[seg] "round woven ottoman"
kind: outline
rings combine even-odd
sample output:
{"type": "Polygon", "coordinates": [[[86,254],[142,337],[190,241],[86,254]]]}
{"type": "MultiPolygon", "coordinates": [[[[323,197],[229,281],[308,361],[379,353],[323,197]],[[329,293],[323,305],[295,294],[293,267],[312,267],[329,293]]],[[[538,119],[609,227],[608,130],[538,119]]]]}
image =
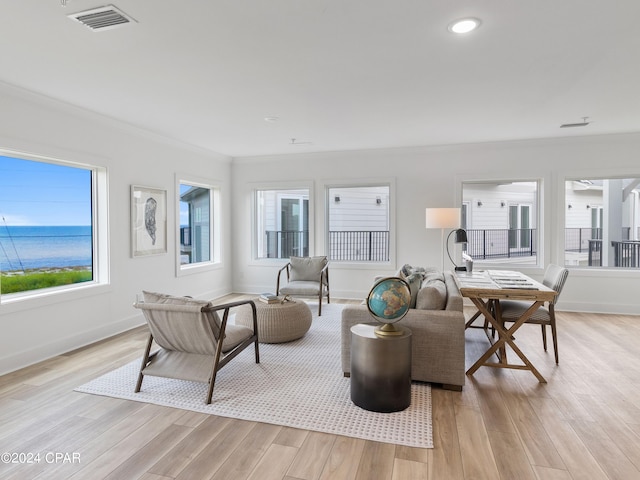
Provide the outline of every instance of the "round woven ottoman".
{"type": "MultiPolygon", "coordinates": [[[[262,343],[281,343],[291,341],[302,337],[310,328],[312,321],[312,314],[307,304],[301,301],[297,302],[290,301],[285,303],[267,304],[256,299],[254,302],[256,306],[257,313],[258,333],[258,340],[262,343]]],[[[235,324],[253,328],[252,319],[252,311],[250,306],[244,306],[238,310],[235,319],[235,324]]]]}

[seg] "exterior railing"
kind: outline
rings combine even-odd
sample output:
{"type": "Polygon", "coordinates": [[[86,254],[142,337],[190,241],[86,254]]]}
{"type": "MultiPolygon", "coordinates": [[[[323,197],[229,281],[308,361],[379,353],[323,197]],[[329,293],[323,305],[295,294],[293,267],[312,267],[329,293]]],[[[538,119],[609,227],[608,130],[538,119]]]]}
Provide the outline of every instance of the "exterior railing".
{"type": "MultiPolygon", "coordinates": [[[[582,253],[590,250],[589,245],[590,240],[602,240],[602,228],[565,228],[565,251],[582,253]]],[[[623,227],[621,233],[621,240],[630,240],[630,227],[623,227]]]]}
{"type": "Polygon", "coordinates": [[[330,260],[355,261],[384,262],[389,261],[389,231],[329,231],[330,256],[330,260]]]}
{"type": "Polygon", "coordinates": [[[468,243],[467,244],[467,252],[473,259],[488,259],[533,256],[537,254],[537,240],[536,229],[469,229],[467,232],[468,243]]]}
{"type": "MultiPolygon", "coordinates": [[[[468,229],[467,253],[476,260],[534,256],[537,255],[537,229],[468,229]]],[[[342,261],[385,262],[389,260],[389,231],[329,231],[329,256],[331,260],[342,261]]],[[[288,258],[292,256],[309,256],[309,244],[308,231],[266,231],[266,258],[288,258]]],[[[565,233],[565,252],[587,253],[589,266],[602,266],[602,228],[566,228],[565,233]]],[[[615,267],[625,267],[640,268],[640,241],[628,240],[631,230],[626,226],[622,231],[622,241],[612,241],[615,267]]]]}
{"type": "MultiPolygon", "coordinates": [[[[614,267],[640,268],[640,241],[628,240],[623,241],[610,241],[613,248],[614,258],[614,267]]],[[[588,266],[602,266],[602,240],[598,239],[589,240],[588,266]]]]}
{"type": "Polygon", "coordinates": [[[625,241],[612,241],[611,244],[614,249],[614,266],[619,267],[625,267],[640,268],[640,241],[632,241],[629,240],[625,241]]]}
{"type": "MultiPolygon", "coordinates": [[[[389,261],[389,231],[329,231],[329,259],[339,261],[359,261],[380,262],[389,261]]],[[[288,258],[292,256],[309,256],[309,231],[280,231],[266,231],[266,258],[288,258]]]]}
{"type": "Polygon", "coordinates": [[[309,231],[299,231],[279,230],[277,231],[265,231],[266,239],[266,258],[288,258],[292,256],[309,256],[309,231]]]}

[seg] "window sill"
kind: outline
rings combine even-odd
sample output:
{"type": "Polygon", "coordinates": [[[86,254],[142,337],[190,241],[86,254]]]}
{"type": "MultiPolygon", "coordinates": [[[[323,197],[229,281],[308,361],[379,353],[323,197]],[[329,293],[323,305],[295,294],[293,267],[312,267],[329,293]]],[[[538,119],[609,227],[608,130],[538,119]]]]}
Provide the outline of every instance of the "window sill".
{"type": "Polygon", "coordinates": [[[87,285],[80,285],[72,287],[67,287],[63,289],[54,289],[39,291],[17,295],[4,295],[0,300],[0,317],[6,314],[33,309],[42,308],[50,305],[82,299],[91,296],[104,294],[110,292],[112,288],[110,284],[101,284],[94,283],[87,285]]]}

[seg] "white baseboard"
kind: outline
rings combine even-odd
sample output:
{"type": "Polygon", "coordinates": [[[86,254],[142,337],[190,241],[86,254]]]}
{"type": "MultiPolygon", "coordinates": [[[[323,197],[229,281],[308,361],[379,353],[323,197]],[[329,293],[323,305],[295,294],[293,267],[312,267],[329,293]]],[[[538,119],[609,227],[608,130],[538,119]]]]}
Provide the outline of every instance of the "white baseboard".
{"type": "Polygon", "coordinates": [[[134,328],[144,324],[144,318],[140,313],[121,320],[90,330],[85,331],[65,338],[57,339],[51,343],[38,345],[28,349],[8,356],[0,357],[0,364],[2,368],[0,371],[0,375],[6,374],[82,347],[110,337],[134,328]]]}
{"type": "Polygon", "coordinates": [[[571,302],[561,302],[556,306],[556,311],[582,312],[587,313],[617,314],[628,315],[633,315],[640,316],[640,312],[638,312],[638,306],[629,304],[615,304],[593,303],[579,302],[581,303],[571,302]]]}

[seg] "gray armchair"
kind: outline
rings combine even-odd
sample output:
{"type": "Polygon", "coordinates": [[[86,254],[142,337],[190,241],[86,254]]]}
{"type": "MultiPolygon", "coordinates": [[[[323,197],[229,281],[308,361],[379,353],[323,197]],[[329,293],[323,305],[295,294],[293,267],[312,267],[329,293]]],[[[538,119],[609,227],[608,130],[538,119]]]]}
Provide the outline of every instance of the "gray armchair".
{"type": "Polygon", "coordinates": [[[289,263],[279,270],[277,278],[276,295],[285,295],[309,297],[317,297],[319,302],[318,311],[318,315],[321,315],[323,297],[327,297],[327,303],[330,303],[328,260],[326,256],[316,256],[314,257],[290,257],[289,263]],[[282,272],[286,272],[286,284],[281,283],[282,272]]]}
{"type": "Polygon", "coordinates": [[[144,292],[144,302],[133,305],[142,310],[149,327],[150,332],[135,389],[136,393],[140,391],[144,376],[148,375],[208,383],[209,387],[205,401],[208,405],[211,401],[217,372],[242,351],[253,343],[255,347],[255,362],[259,363],[258,329],[255,304],[249,300],[217,305],[204,301],[149,292],[144,292]],[[250,303],[253,313],[253,328],[233,325],[227,323],[230,308],[250,303]],[[154,340],[159,348],[155,353],[150,353],[154,340]],[[217,311],[223,311],[222,321],[218,315],[217,311]]]}

